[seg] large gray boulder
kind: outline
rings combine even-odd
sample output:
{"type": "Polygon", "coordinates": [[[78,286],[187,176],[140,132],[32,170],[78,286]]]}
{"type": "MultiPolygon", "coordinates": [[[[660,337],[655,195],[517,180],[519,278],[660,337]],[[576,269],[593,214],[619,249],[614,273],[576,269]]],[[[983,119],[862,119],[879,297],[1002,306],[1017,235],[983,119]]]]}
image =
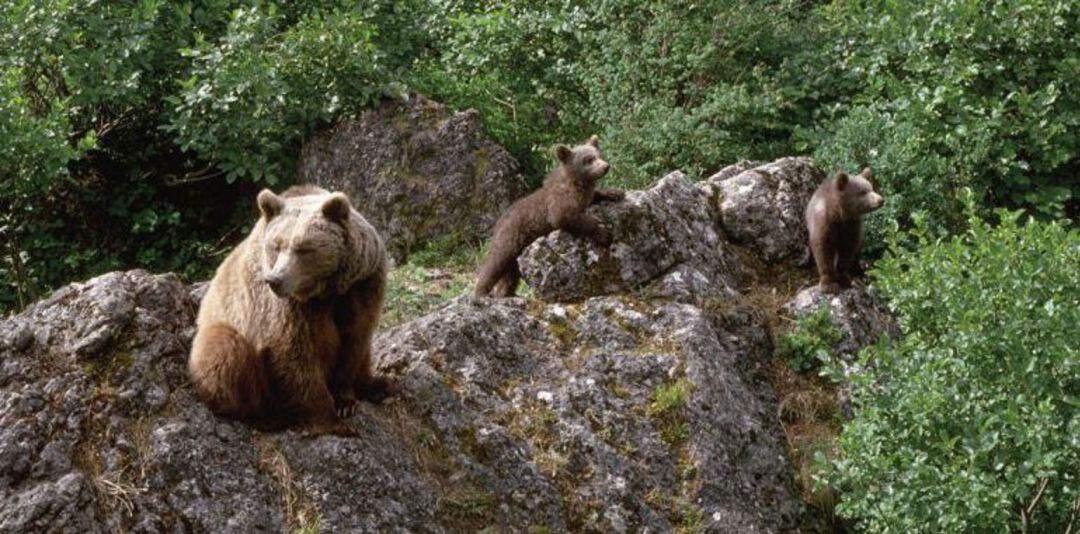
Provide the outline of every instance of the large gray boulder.
{"type": "Polygon", "coordinates": [[[131,271],[112,273],[58,290],[53,296],[0,323],[0,532],[209,531],[237,532],[294,530],[443,532],[492,528],[499,530],[669,531],[686,525],[719,532],[773,532],[794,529],[800,510],[776,417],[776,401],[761,373],[770,348],[768,331],[755,314],[739,308],[714,315],[690,304],[603,297],[572,305],[538,305],[518,299],[453,301],[437,312],[379,335],[376,344],[379,369],[399,379],[401,394],[380,407],[362,403],[353,418],[359,437],[312,437],[293,431],[266,433],[212,415],[193,395],[184,373],[199,293],[172,276],[131,271]]]}
{"type": "Polygon", "coordinates": [[[536,241],[518,258],[523,277],[538,297],[547,301],[572,301],[591,296],[625,293],[701,304],[735,295],[749,273],[736,253],[719,232],[716,213],[706,192],[678,171],[662,177],[650,190],[629,191],[624,202],[596,204],[588,210],[612,231],[613,244],[605,248],[590,240],[576,238],[563,231],[556,231],[536,241]]]}
{"type": "Polygon", "coordinates": [[[484,134],[479,114],[474,110],[453,113],[444,106],[413,93],[405,102],[389,101],[352,119],[346,119],[320,131],[305,142],[298,166],[299,181],[349,193],[358,209],[381,233],[394,260],[401,263],[416,246],[437,237],[452,236],[466,242],[488,237],[496,219],[515,200],[528,192],[514,157],[484,134]]]}
{"type": "Polygon", "coordinates": [[[701,186],[713,197],[718,205],[721,225],[727,236],[734,242],[745,246],[766,263],[786,262],[800,265],[809,259],[807,243],[808,237],[804,221],[804,211],[815,189],[825,178],[825,174],[808,157],[789,157],[765,164],[745,162],[728,167],[702,182],[701,186]]]}
{"type": "Polygon", "coordinates": [[[831,319],[841,334],[837,342],[832,348],[835,355],[848,362],[854,361],[860,350],[879,341],[883,336],[897,337],[900,333],[895,317],[888,309],[883,300],[861,281],[857,280],[851,287],[834,294],[823,293],[817,284],[800,290],[791,301],[785,305],[785,310],[796,319],[819,311],[822,307],[829,306],[831,319]]]}

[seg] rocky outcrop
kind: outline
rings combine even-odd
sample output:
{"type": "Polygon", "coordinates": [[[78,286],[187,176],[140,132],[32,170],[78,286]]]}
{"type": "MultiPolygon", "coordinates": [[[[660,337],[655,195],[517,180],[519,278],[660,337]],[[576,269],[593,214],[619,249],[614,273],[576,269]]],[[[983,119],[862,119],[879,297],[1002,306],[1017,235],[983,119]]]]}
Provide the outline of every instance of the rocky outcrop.
{"type": "Polygon", "coordinates": [[[642,191],[630,191],[623,202],[594,205],[588,210],[612,231],[613,245],[604,248],[589,240],[575,238],[564,231],[556,231],[532,244],[519,259],[523,277],[538,297],[548,301],[574,301],[590,296],[626,293],[698,303],[733,295],[746,279],[747,269],[717,229],[716,218],[707,194],[678,171],[659,179],[655,187],[642,191]]]}
{"type": "Polygon", "coordinates": [[[512,155],[485,136],[479,114],[474,110],[453,113],[444,106],[414,94],[404,102],[390,101],[353,119],[344,120],[319,132],[305,143],[298,166],[299,181],[349,193],[357,208],[376,228],[385,239],[391,256],[400,264],[416,246],[438,237],[451,236],[466,242],[487,238],[497,218],[514,200],[527,193],[527,186],[512,155]]]}
{"type": "MultiPolygon", "coordinates": [[[[786,159],[767,165],[742,162],[697,185],[673,172],[648,190],[629,192],[626,201],[589,208],[612,230],[614,244],[603,248],[557,231],[539,240],[520,258],[524,274],[541,300],[457,298],[431,314],[380,333],[375,344],[379,371],[397,380],[399,393],[383,405],[360,404],[350,417],[358,437],[311,436],[293,430],[267,432],[214,416],[193,396],[185,371],[198,303],[206,284],[185,285],[174,276],[135,271],[113,273],[60,289],[53,296],[0,323],[0,532],[75,531],[276,531],[306,529],[329,531],[642,531],[779,532],[799,529],[803,509],[793,485],[777,399],[765,375],[772,369],[769,322],[786,296],[762,280],[775,270],[801,275],[789,266],[768,266],[771,257],[782,264],[797,256],[793,242],[766,238],[772,230],[749,232],[739,246],[725,217],[726,183],[743,175],[812,176],[804,160],[786,159]]],[[[810,287],[786,306],[797,317],[827,302],[844,336],[834,349],[845,358],[897,327],[879,300],[859,285],[832,297],[810,287]]],[[[779,218],[793,209],[767,206],[779,218]]],[[[795,202],[776,192],[771,202],[795,202]]]]}
{"type": "Polygon", "coordinates": [[[797,318],[816,312],[823,306],[828,306],[832,320],[842,334],[833,348],[833,354],[848,362],[854,361],[860,350],[876,342],[883,336],[897,337],[900,333],[895,318],[882,300],[860,281],[856,281],[852,287],[833,295],[823,293],[816,284],[800,291],[785,307],[787,312],[797,318]]]}
{"type": "Polygon", "coordinates": [[[473,301],[463,297],[430,315],[381,334],[376,343],[380,370],[399,379],[401,394],[383,406],[361,405],[350,421],[360,430],[358,438],[312,437],[293,431],[266,433],[212,415],[193,395],[184,373],[199,291],[171,276],[129,270],[66,287],[0,325],[0,532],[49,531],[274,531],[316,525],[325,531],[445,531],[545,527],[550,530],[661,531],[692,525],[725,532],[770,532],[793,527],[800,512],[777,423],[775,401],[760,374],[770,349],[769,337],[757,315],[739,308],[716,316],[690,304],[636,301],[617,297],[594,298],[577,305],[538,305],[519,299],[473,301]]]}
{"type": "Polygon", "coordinates": [[[592,296],[632,292],[645,297],[673,299],[701,304],[735,295],[746,281],[748,269],[731,244],[736,244],[765,263],[802,263],[808,259],[803,211],[814,189],[825,176],[808,158],[784,158],[771,163],[743,162],[730,166],[696,185],[678,171],[661,178],[650,190],[629,192],[625,201],[591,206],[589,211],[611,229],[615,241],[609,248],[557,231],[533,243],[519,259],[524,278],[538,296],[546,301],[573,301],[592,296]]]}
{"type": "Polygon", "coordinates": [[[728,167],[703,182],[702,187],[711,193],[718,203],[721,226],[732,241],[744,245],[767,263],[786,262],[800,264],[808,260],[807,235],[804,219],[805,208],[816,187],[825,179],[824,173],[815,166],[810,158],[805,157],[781,158],[768,164],[746,162],[728,167]]]}

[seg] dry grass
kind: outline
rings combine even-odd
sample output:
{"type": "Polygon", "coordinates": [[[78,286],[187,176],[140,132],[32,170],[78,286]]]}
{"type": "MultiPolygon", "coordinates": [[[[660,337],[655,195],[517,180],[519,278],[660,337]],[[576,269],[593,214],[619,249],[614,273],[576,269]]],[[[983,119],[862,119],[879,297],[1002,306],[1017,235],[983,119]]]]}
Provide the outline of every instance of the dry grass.
{"type": "Polygon", "coordinates": [[[319,512],[296,478],[290,465],[271,437],[264,435],[256,435],[254,443],[259,453],[259,466],[273,478],[278,485],[285,510],[287,528],[293,532],[317,532],[320,521],[319,512]]]}

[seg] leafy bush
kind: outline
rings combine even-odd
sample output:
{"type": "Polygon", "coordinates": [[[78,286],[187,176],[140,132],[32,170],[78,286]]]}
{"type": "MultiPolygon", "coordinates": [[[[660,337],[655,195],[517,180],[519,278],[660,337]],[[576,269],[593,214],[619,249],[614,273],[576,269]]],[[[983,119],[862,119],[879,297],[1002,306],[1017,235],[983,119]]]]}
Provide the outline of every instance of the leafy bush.
{"type": "Polygon", "coordinates": [[[820,362],[827,362],[833,346],[840,341],[842,335],[832,318],[830,307],[827,302],[816,311],[799,318],[795,328],[789,332],[785,332],[778,337],[777,348],[777,353],[793,370],[801,372],[809,370],[820,362]]]}
{"type": "Polygon", "coordinates": [[[740,158],[767,159],[809,151],[828,170],[872,167],[888,204],[868,222],[868,251],[875,256],[892,227],[909,228],[918,212],[938,236],[965,228],[957,192],[970,187],[983,207],[1018,207],[1047,219],[1075,217],[1080,154],[1080,49],[1080,8],[1065,0],[919,3],[863,2],[624,0],[585,3],[562,0],[388,0],[349,2],[328,0],[241,2],[230,0],[103,2],[91,0],[0,0],[0,224],[0,309],[9,310],[60,284],[109,269],[137,266],[204,276],[243,232],[257,187],[290,183],[301,141],[322,123],[357,114],[380,99],[414,88],[455,108],[477,107],[492,135],[518,158],[533,184],[553,162],[550,145],[600,134],[612,167],[611,185],[639,187],[675,167],[700,178],[740,158]]]}
{"type": "Polygon", "coordinates": [[[977,194],[981,206],[1022,208],[1045,217],[1060,218],[1078,191],[1080,95],[1075,86],[1080,80],[1080,7],[1069,1],[1026,2],[1006,0],[982,2],[948,1],[920,3],[888,2],[837,3],[820,10],[834,40],[814,53],[831,55],[829,91],[838,97],[837,105],[820,109],[823,131],[807,136],[821,164],[850,169],[871,165],[888,197],[895,198],[880,221],[910,222],[905,214],[926,209],[931,222],[943,229],[955,229],[963,223],[956,192],[969,187],[977,194]]]}
{"type": "Polygon", "coordinates": [[[293,14],[272,4],[234,10],[225,35],[213,42],[198,37],[194,47],[181,50],[183,55],[194,59],[191,74],[180,81],[181,92],[167,99],[175,107],[168,129],[176,134],[182,149],[195,151],[203,159],[215,162],[230,182],[239,177],[274,184],[290,176],[299,141],[318,125],[343,114],[352,114],[388,95],[404,93],[401,70],[409,66],[420,49],[419,44],[399,37],[418,37],[415,21],[399,15],[424,7],[421,2],[390,3],[357,3],[348,8],[313,8],[293,14]]]}
{"type": "Polygon", "coordinates": [[[867,352],[862,356],[870,371],[853,379],[854,419],[843,429],[839,456],[827,478],[843,492],[838,510],[869,532],[973,532],[1000,531],[1060,532],[1071,521],[1080,498],[1080,346],[1080,234],[1057,223],[1019,222],[1019,213],[1002,212],[997,228],[975,218],[965,234],[945,239],[935,238],[920,229],[919,245],[913,250],[894,248],[873,271],[875,283],[898,315],[905,337],[891,345],[867,352]]]}

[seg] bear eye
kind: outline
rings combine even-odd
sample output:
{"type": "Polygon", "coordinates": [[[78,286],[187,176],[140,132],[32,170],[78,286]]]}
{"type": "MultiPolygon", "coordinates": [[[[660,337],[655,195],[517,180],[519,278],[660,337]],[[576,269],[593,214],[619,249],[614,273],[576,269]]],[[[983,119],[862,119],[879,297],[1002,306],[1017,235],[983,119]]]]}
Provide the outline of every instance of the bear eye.
{"type": "Polygon", "coordinates": [[[587,156],[584,160],[584,164],[588,165],[592,164],[595,160],[595,156],[587,156]]]}
{"type": "Polygon", "coordinates": [[[298,248],[294,249],[294,253],[298,255],[305,255],[314,252],[314,249],[309,247],[301,247],[303,248],[298,248]]]}

